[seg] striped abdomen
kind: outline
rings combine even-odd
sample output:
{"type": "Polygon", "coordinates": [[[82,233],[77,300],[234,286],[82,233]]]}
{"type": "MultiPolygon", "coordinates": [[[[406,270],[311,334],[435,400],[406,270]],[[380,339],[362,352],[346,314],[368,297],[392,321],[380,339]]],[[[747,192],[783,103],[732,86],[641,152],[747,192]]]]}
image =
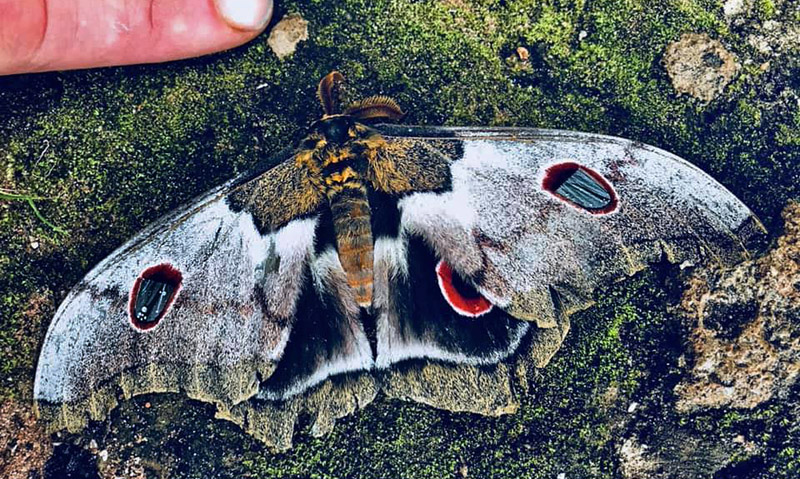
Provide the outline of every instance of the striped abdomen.
{"type": "Polygon", "coordinates": [[[367,308],[371,307],[373,290],[373,241],[370,211],[366,188],[356,175],[337,175],[326,178],[328,198],[333,220],[339,258],[345,272],[348,283],[354,291],[356,300],[360,306],[367,308]]]}

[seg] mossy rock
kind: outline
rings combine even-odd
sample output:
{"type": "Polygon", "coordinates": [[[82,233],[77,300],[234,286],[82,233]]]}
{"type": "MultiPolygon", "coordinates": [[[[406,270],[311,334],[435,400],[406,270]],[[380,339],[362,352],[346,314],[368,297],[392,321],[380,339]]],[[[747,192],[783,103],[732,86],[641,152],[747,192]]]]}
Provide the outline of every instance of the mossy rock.
{"type": "MultiPolygon", "coordinates": [[[[764,29],[765,21],[777,22],[777,32],[799,28],[800,16],[792,2],[760,2],[731,20],[717,0],[651,1],[351,0],[331,1],[280,2],[274,19],[295,11],[309,21],[309,37],[290,58],[278,60],[266,45],[267,34],[238,49],[198,59],[167,64],[0,78],[0,187],[44,198],[35,203],[42,215],[69,234],[55,232],[22,201],[5,201],[0,208],[0,398],[30,401],[37,352],[55,307],[88,269],[153,219],[289,144],[297,130],[317,117],[316,82],[333,68],[344,72],[355,94],[392,94],[409,114],[406,123],[446,125],[502,125],[574,129],[621,136],[658,146],[690,160],[730,189],[756,212],[774,235],[781,231],[780,211],[789,199],[800,197],[800,116],[797,105],[800,71],[798,50],[764,29]],[[743,65],[737,76],[709,103],[676,93],[662,62],[668,46],[686,33],[703,33],[721,42],[743,65]],[[531,53],[524,69],[506,61],[522,45],[531,53]],[[747,40],[758,37],[774,47],[769,54],[747,40]]],[[[678,299],[680,272],[661,268],[599,293],[597,306],[576,315],[565,345],[549,366],[536,375],[516,413],[495,418],[449,412],[381,397],[366,409],[339,421],[331,434],[315,439],[308,421],[298,429],[292,451],[273,455],[230,423],[212,419],[208,407],[170,397],[140,397],[122,405],[109,420],[65,441],[87,446],[94,437],[111,455],[105,469],[141,457],[152,477],[168,470],[170,477],[199,477],[213,470],[216,477],[471,477],[490,478],[621,477],[620,439],[635,432],[639,438],[696,437],[727,461],[716,477],[793,478],[800,467],[797,390],[752,410],[703,412],[681,417],[673,412],[672,388],[680,379],[686,327],[668,307],[678,299]],[[754,449],[726,448],[737,435],[745,436],[754,449]]]]}

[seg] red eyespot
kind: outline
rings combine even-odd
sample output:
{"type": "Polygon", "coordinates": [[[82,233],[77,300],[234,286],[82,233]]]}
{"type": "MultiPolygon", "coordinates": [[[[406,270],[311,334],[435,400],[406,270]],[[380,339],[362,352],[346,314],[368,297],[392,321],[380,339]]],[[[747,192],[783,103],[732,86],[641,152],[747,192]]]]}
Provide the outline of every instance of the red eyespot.
{"type": "Polygon", "coordinates": [[[136,280],[130,293],[129,304],[129,316],[134,327],[140,330],[148,330],[156,326],[168,311],[179,291],[182,283],[182,274],[170,264],[164,263],[145,269],[136,280]]]}
{"type": "Polygon", "coordinates": [[[445,299],[455,311],[461,315],[471,317],[478,317],[487,313],[492,310],[493,304],[480,294],[476,289],[454,273],[450,265],[440,259],[436,267],[437,280],[442,294],[445,299]]]}
{"type": "Polygon", "coordinates": [[[618,198],[610,183],[596,171],[576,163],[568,162],[554,165],[547,169],[542,184],[542,188],[561,200],[579,208],[583,209],[592,214],[605,214],[613,212],[618,207],[618,198]]]}

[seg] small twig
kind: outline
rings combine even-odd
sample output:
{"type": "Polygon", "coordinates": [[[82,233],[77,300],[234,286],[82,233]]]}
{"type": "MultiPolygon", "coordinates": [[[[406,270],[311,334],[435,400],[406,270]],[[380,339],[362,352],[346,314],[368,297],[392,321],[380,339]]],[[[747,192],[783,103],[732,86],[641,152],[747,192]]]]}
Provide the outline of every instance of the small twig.
{"type": "MultiPolygon", "coordinates": [[[[49,149],[50,145],[49,140],[45,139],[44,141],[45,147],[38,158],[34,164],[34,168],[36,168],[43,158],[49,149]]],[[[51,163],[50,167],[43,177],[43,179],[47,179],[51,173],[58,162],[58,158],[51,163]]]]}
{"type": "Polygon", "coordinates": [[[67,234],[67,231],[55,225],[46,219],[39,211],[35,205],[32,199],[28,199],[27,202],[29,204],[37,218],[48,226],[54,231],[61,234],[67,234]]]}
{"type": "Polygon", "coordinates": [[[49,140],[45,139],[44,141],[45,147],[38,158],[34,164],[34,168],[37,166],[44,156],[48,150],[50,145],[49,140]]]}

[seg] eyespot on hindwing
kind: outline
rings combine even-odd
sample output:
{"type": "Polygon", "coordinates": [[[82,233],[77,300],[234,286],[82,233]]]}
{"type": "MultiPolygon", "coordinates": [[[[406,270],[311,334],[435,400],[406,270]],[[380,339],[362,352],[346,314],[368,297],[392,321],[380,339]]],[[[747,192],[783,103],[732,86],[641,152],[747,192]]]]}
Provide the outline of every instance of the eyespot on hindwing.
{"type": "Polygon", "coordinates": [[[465,281],[454,271],[450,265],[443,260],[439,260],[435,269],[439,286],[443,297],[454,310],[461,315],[474,318],[479,317],[489,312],[493,309],[493,304],[480,294],[475,288],[465,281]]]}

